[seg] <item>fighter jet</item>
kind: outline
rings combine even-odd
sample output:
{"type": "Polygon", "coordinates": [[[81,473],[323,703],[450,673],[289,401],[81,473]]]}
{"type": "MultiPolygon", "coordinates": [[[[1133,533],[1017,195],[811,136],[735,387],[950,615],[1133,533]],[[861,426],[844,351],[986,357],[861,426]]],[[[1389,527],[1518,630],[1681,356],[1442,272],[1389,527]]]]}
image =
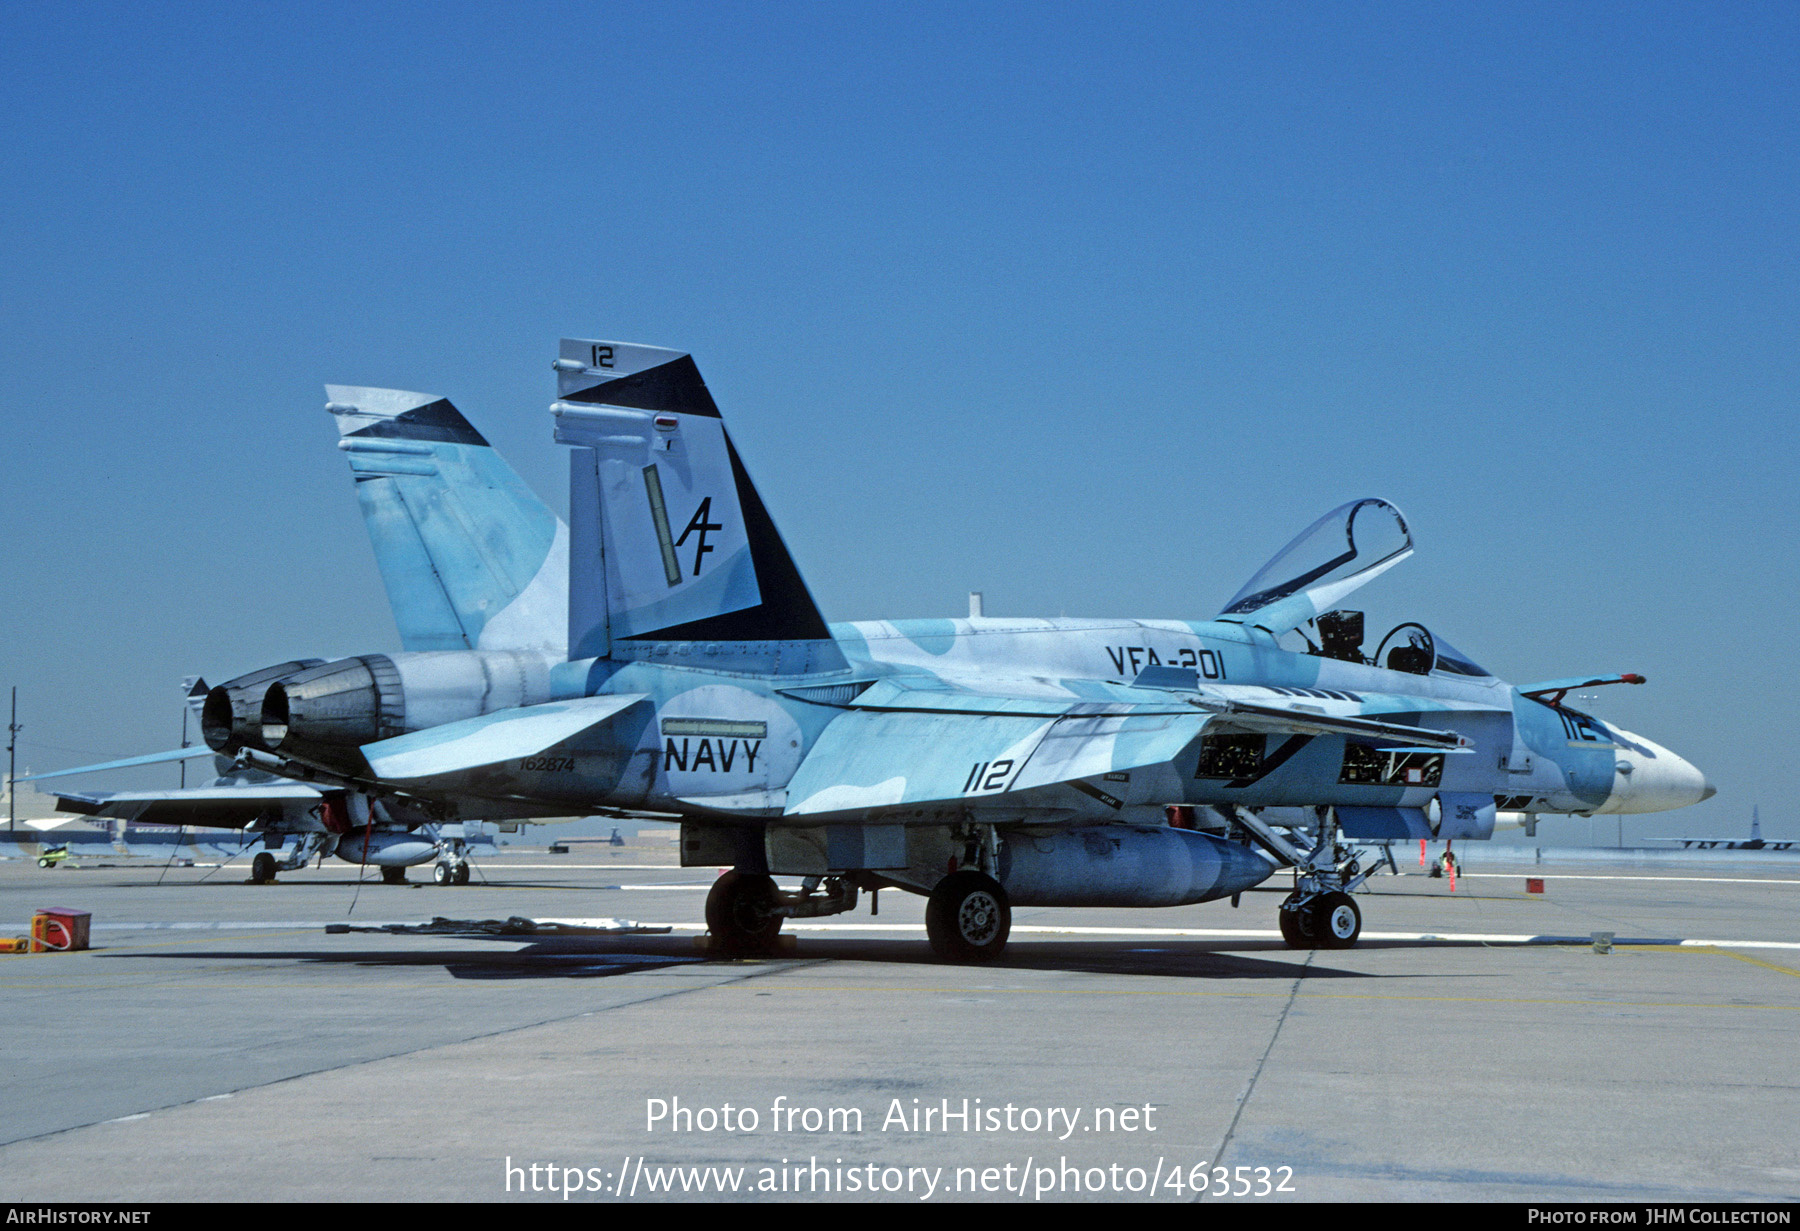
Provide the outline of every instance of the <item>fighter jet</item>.
{"type": "MultiPolygon", "coordinates": [[[[440,647],[265,669],[211,690],[202,721],[209,746],[238,765],[314,787],[351,819],[337,842],[399,839],[417,820],[647,810],[681,817],[684,863],[729,867],[707,898],[707,926],[726,950],[766,949],[786,919],[852,910],[860,892],[894,887],[925,895],[931,946],[947,960],[990,961],[1005,950],[1012,905],[1175,905],[1235,896],[1289,866],[1295,881],[1279,917],[1290,945],[1346,947],[1360,935],[1356,839],[1487,837],[1500,813],[1648,811],[1683,806],[1713,793],[1701,773],[1672,753],[1563,703],[1571,689],[1640,680],[1612,674],[1513,689],[1420,624],[1401,624],[1365,656],[1360,615],[1341,609],[1351,592],[1412,554],[1412,537],[1400,512],[1381,499],[1354,500],[1314,522],[1208,621],[943,619],[827,626],[760,498],[690,355],[643,345],[564,339],[559,355],[555,438],[570,449],[566,642],[530,650],[494,647],[454,603],[461,648],[444,621],[440,647]]],[[[466,425],[402,411],[351,453],[426,468],[466,425]]]]}

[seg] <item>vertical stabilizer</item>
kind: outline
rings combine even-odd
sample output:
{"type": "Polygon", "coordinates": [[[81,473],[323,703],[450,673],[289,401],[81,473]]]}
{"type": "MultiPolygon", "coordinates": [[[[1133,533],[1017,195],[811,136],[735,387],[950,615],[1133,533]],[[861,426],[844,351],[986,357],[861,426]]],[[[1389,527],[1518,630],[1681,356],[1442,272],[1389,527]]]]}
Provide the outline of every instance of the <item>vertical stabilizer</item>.
{"type": "Polygon", "coordinates": [[[842,669],[846,664],[737,454],[716,405],[689,354],[630,344],[563,339],[557,364],[560,399],[554,406],[557,441],[571,446],[569,656],[646,657],[668,643],[709,642],[708,660],[721,665],[783,674],[842,669]]]}
{"type": "Polygon", "coordinates": [[[328,407],[340,429],[339,447],[349,457],[360,505],[405,650],[540,650],[561,656],[566,652],[567,530],[561,522],[446,398],[397,390],[327,385],[328,407]]]}

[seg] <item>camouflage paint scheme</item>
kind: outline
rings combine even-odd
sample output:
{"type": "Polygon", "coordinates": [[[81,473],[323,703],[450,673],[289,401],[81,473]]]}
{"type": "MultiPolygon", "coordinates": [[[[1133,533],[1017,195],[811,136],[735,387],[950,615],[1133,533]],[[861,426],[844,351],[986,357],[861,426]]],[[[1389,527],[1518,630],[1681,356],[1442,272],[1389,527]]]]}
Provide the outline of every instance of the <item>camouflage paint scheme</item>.
{"type": "MultiPolygon", "coordinates": [[[[1412,539],[1400,512],[1382,500],[1356,500],[1318,519],[1208,621],[953,619],[825,624],[745,469],[691,356],[655,347],[565,338],[557,362],[556,440],[570,448],[570,523],[558,521],[446,399],[400,391],[331,386],[328,393],[405,650],[326,664],[284,664],[212,689],[204,709],[206,739],[244,791],[229,822],[254,811],[276,836],[320,830],[341,849],[377,830],[398,840],[429,821],[599,814],[679,816],[688,860],[931,892],[952,868],[980,865],[1023,900],[1194,901],[1233,894],[1271,874],[1276,864],[1227,834],[1258,819],[1297,840],[1490,837],[1499,814],[1638,812],[1686,806],[1713,793],[1700,772],[1667,749],[1559,703],[1570,687],[1641,680],[1607,675],[1515,689],[1418,625],[1401,626],[1371,656],[1326,629],[1354,590],[1411,555],[1412,539]],[[320,805],[255,799],[255,785],[280,780],[353,802],[351,828],[331,825],[320,805]]],[[[68,795],[74,809],[120,815],[126,796],[68,795]]],[[[139,819],[156,806],[195,808],[169,792],[133,796],[139,819]]]]}

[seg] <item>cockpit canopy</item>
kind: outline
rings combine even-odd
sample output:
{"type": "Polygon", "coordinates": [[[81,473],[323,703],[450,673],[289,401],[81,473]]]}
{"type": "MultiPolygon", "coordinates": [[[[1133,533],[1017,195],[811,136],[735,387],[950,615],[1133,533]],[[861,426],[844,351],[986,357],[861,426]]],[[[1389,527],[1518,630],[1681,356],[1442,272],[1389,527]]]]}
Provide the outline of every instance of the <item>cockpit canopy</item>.
{"type": "Polygon", "coordinates": [[[1490,673],[1420,624],[1409,622],[1396,627],[1379,642],[1372,658],[1364,655],[1364,613],[1337,608],[1352,592],[1413,553],[1412,538],[1401,512],[1383,499],[1367,498],[1345,504],[1317,520],[1272,558],[1229,603],[1217,619],[1263,627],[1294,651],[1412,674],[1491,678],[1490,673]]]}
{"type": "Polygon", "coordinates": [[[1353,592],[1412,553],[1413,541],[1401,512],[1389,503],[1373,497],[1348,502],[1317,520],[1277,554],[1233,597],[1217,618],[1226,621],[1258,625],[1278,635],[1303,624],[1336,607],[1353,592]]]}
{"type": "Polygon", "coordinates": [[[1358,655],[1353,661],[1365,661],[1372,665],[1419,675],[1434,674],[1470,677],[1479,679],[1492,678],[1490,673],[1444,639],[1435,636],[1421,624],[1408,622],[1391,630],[1378,646],[1373,658],[1365,660],[1358,655]]]}

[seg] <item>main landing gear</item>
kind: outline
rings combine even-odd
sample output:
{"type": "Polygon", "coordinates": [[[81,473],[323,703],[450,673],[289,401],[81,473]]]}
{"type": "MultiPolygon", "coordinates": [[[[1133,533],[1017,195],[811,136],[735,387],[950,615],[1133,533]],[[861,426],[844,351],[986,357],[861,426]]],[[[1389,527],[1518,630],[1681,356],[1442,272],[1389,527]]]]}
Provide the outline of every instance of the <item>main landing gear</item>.
{"type": "Polygon", "coordinates": [[[705,919],[714,942],[724,953],[740,956],[767,954],[774,949],[783,921],[776,909],[780,893],[772,877],[733,869],[720,876],[709,893],[705,906],[705,919]]]}
{"type": "MultiPolygon", "coordinates": [[[[715,950],[727,956],[764,956],[775,951],[784,918],[835,914],[855,908],[858,890],[844,878],[809,878],[799,892],[782,891],[767,874],[735,869],[720,876],[709,893],[704,913],[715,950]]],[[[993,962],[1003,954],[1011,928],[1011,907],[1006,891],[995,878],[971,868],[945,876],[929,896],[926,907],[926,925],[931,947],[941,961],[966,964],[993,962]]]]}
{"type": "Polygon", "coordinates": [[[257,853],[251,861],[250,878],[252,884],[266,884],[275,882],[278,873],[303,868],[313,856],[326,848],[327,834],[313,832],[301,834],[289,845],[276,849],[266,849],[257,853]]]}
{"type": "Polygon", "coordinates": [[[783,921],[790,917],[816,917],[853,911],[858,901],[858,889],[846,876],[807,877],[798,891],[783,891],[768,874],[736,868],[719,876],[708,896],[704,914],[716,950],[731,956],[756,956],[774,953],[783,921]]]}
{"type": "Polygon", "coordinates": [[[1000,958],[1010,934],[1011,912],[1007,893],[1000,883],[983,872],[967,869],[947,875],[930,894],[926,909],[926,926],[932,950],[944,961],[962,963],[985,963],[1000,958]]]}

